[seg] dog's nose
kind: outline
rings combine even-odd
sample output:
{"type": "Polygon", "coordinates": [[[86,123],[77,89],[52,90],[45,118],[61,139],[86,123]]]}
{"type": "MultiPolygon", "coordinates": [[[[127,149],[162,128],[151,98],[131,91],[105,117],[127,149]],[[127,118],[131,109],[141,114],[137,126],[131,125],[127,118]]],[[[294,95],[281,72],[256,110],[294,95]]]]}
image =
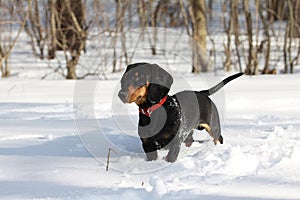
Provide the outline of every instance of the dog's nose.
{"type": "Polygon", "coordinates": [[[126,103],[126,95],[127,97],[126,93],[127,92],[125,92],[121,90],[120,90],[118,94],[119,97],[123,103],[126,103]]]}

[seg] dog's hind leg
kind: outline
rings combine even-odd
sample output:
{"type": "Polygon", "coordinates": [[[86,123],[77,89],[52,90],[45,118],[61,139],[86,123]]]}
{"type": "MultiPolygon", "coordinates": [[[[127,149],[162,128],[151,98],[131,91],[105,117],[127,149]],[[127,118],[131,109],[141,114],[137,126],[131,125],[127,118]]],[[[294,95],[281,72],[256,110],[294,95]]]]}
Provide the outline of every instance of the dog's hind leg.
{"type": "Polygon", "coordinates": [[[223,138],[220,132],[221,132],[220,129],[221,131],[219,124],[216,124],[215,127],[211,128],[211,126],[205,123],[201,123],[198,128],[200,130],[201,130],[205,129],[213,139],[213,141],[215,145],[219,142],[221,144],[223,144],[223,138]]]}
{"type": "Polygon", "coordinates": [[[217,125],[212,127],[211,126],[212,137],[214,138],[214,142],[216,145],[219,141],[220,144],[223,144],[223,138],[221,134],[221,129],[219,125],[217,125]]]}
{"type": "Polygon", "coordinates": [[[210,103],[211,107],[209,115],[206,115],[206,116],[202,122],[201,121],[198,127],[199,130],[205,129],[210,135],[212,137],[215,144],[219,143],[223,144],[223,138],[221,134],[221,131],[220,120],[218,112],[216,105],[212,102],[210,103]]]}

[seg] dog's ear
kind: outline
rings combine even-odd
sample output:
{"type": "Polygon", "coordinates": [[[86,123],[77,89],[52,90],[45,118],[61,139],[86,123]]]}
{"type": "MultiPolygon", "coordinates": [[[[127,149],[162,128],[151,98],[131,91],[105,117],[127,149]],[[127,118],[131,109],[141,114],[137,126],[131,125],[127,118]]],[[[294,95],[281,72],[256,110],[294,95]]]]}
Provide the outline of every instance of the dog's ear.
{"type": "Polygon", "coordinates": [[[152,64],[151,69],[151,76],[149,81],[150,83],[148,87],[148,100],[151,102],[158,102],[167,95],[173,82],[173,79],[171,75],[166,71],[160,67],[156,64],[152,64]]]}

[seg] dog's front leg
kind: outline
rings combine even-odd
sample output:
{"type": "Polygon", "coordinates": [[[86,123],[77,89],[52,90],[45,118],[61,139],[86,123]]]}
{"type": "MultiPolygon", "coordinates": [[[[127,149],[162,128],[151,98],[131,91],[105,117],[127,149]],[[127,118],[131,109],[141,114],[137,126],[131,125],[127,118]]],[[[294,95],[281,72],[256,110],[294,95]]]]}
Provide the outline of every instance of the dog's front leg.
{"type": "Polygon", "coordinates": [[[157,156],[157,151],[152,152],[146,153],[147,159],[147,161],[153,161],[157,159],[158,155],[157,156]]]}
{"type": "Polygon", "coordinates": [[[181,142],[180,141],[179,137],[175,137],[171,142],[170,145],[170,149],[166,157],[166,161],[169,162],[175,162],[177,159],[180,149],[181,142]]]}
{"type": "Polygon", "coordinates": [[[158,156],[157,153],[157,148],[155,142],[147,138],[143,138],[142,140],[142,144],[145,154],[146,152],[147,161],[151,161],[156,160],[158,156]]]}

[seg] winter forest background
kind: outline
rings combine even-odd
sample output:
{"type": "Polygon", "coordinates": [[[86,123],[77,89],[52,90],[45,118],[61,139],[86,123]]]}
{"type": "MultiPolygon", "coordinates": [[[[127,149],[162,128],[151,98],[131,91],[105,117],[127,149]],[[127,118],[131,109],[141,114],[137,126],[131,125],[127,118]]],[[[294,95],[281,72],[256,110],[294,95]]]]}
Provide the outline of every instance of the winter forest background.
{"type": "Polygon", "coordinates": [[[180,200],[184,199],[229,200],[299,200],[300,176],[300,95],[299,91],[300,81],[300,0],[0,0],[0,199],[11,200],[56,200],[155,199],[180,200]],[[221,121],[224,144],[215,146],[206,131],[194,130],[194,140],[209,141],[204,143],[193,143],[192,147],[181,146],[180,154],[176,162],[171,164],[165,161],[167,150],[160,150],[158,159],[154,162],[147,162],[137,130],[139,110],[135,104],[123,104],[118,97],[121,77],[126,65],[135,62],[157,63],[173,75],[174,81],[170,91],[170,95],[183,90],[201,90],[209,88],[230,75],[240,71],[247,74],[231,82],[215,94],[210,96],[218,108],[221,121]],[[106,157],[111,152],[109,162],[106,157]]]}
{"type": "Polygon", "coordinates": [[[269,0],[265,1],[257,0],[156,0],[111,0],[107,1],[95,0],[50,0],[46,1],[30,0],[0,0],[0,65],[2,78],[13,77],[56,78],[64,77],[70,79],[98,78],[103,79],[109,74],[123,70],[125,66],[141,58],[136,54],[135,48],[142,44],[145,53],[154,60],[159,60],[163,57],[167,57],[163,42],[158,40],[173,40],[174,44],[182,42],[180,38],[174,38],[166,36],[157,36],[163,33],[161,28],[167,28],[192,38],[193,42],[188,42],[180,46],[181,52],[191,64],[189,68],[181,69],[195,73],[223,70],[228,71],[242,71],[249,75],[287,73],[294,73],[299,65],[300,43],[300,0],[269,0]],[[34,65],[41,69],[39,74],[30,75],[30,70],[34,65]],[[22,60],[22,67],[17,63],[18,58],[22,60]],[[140,28],[139,32],[131,31],[140,28]]]}

